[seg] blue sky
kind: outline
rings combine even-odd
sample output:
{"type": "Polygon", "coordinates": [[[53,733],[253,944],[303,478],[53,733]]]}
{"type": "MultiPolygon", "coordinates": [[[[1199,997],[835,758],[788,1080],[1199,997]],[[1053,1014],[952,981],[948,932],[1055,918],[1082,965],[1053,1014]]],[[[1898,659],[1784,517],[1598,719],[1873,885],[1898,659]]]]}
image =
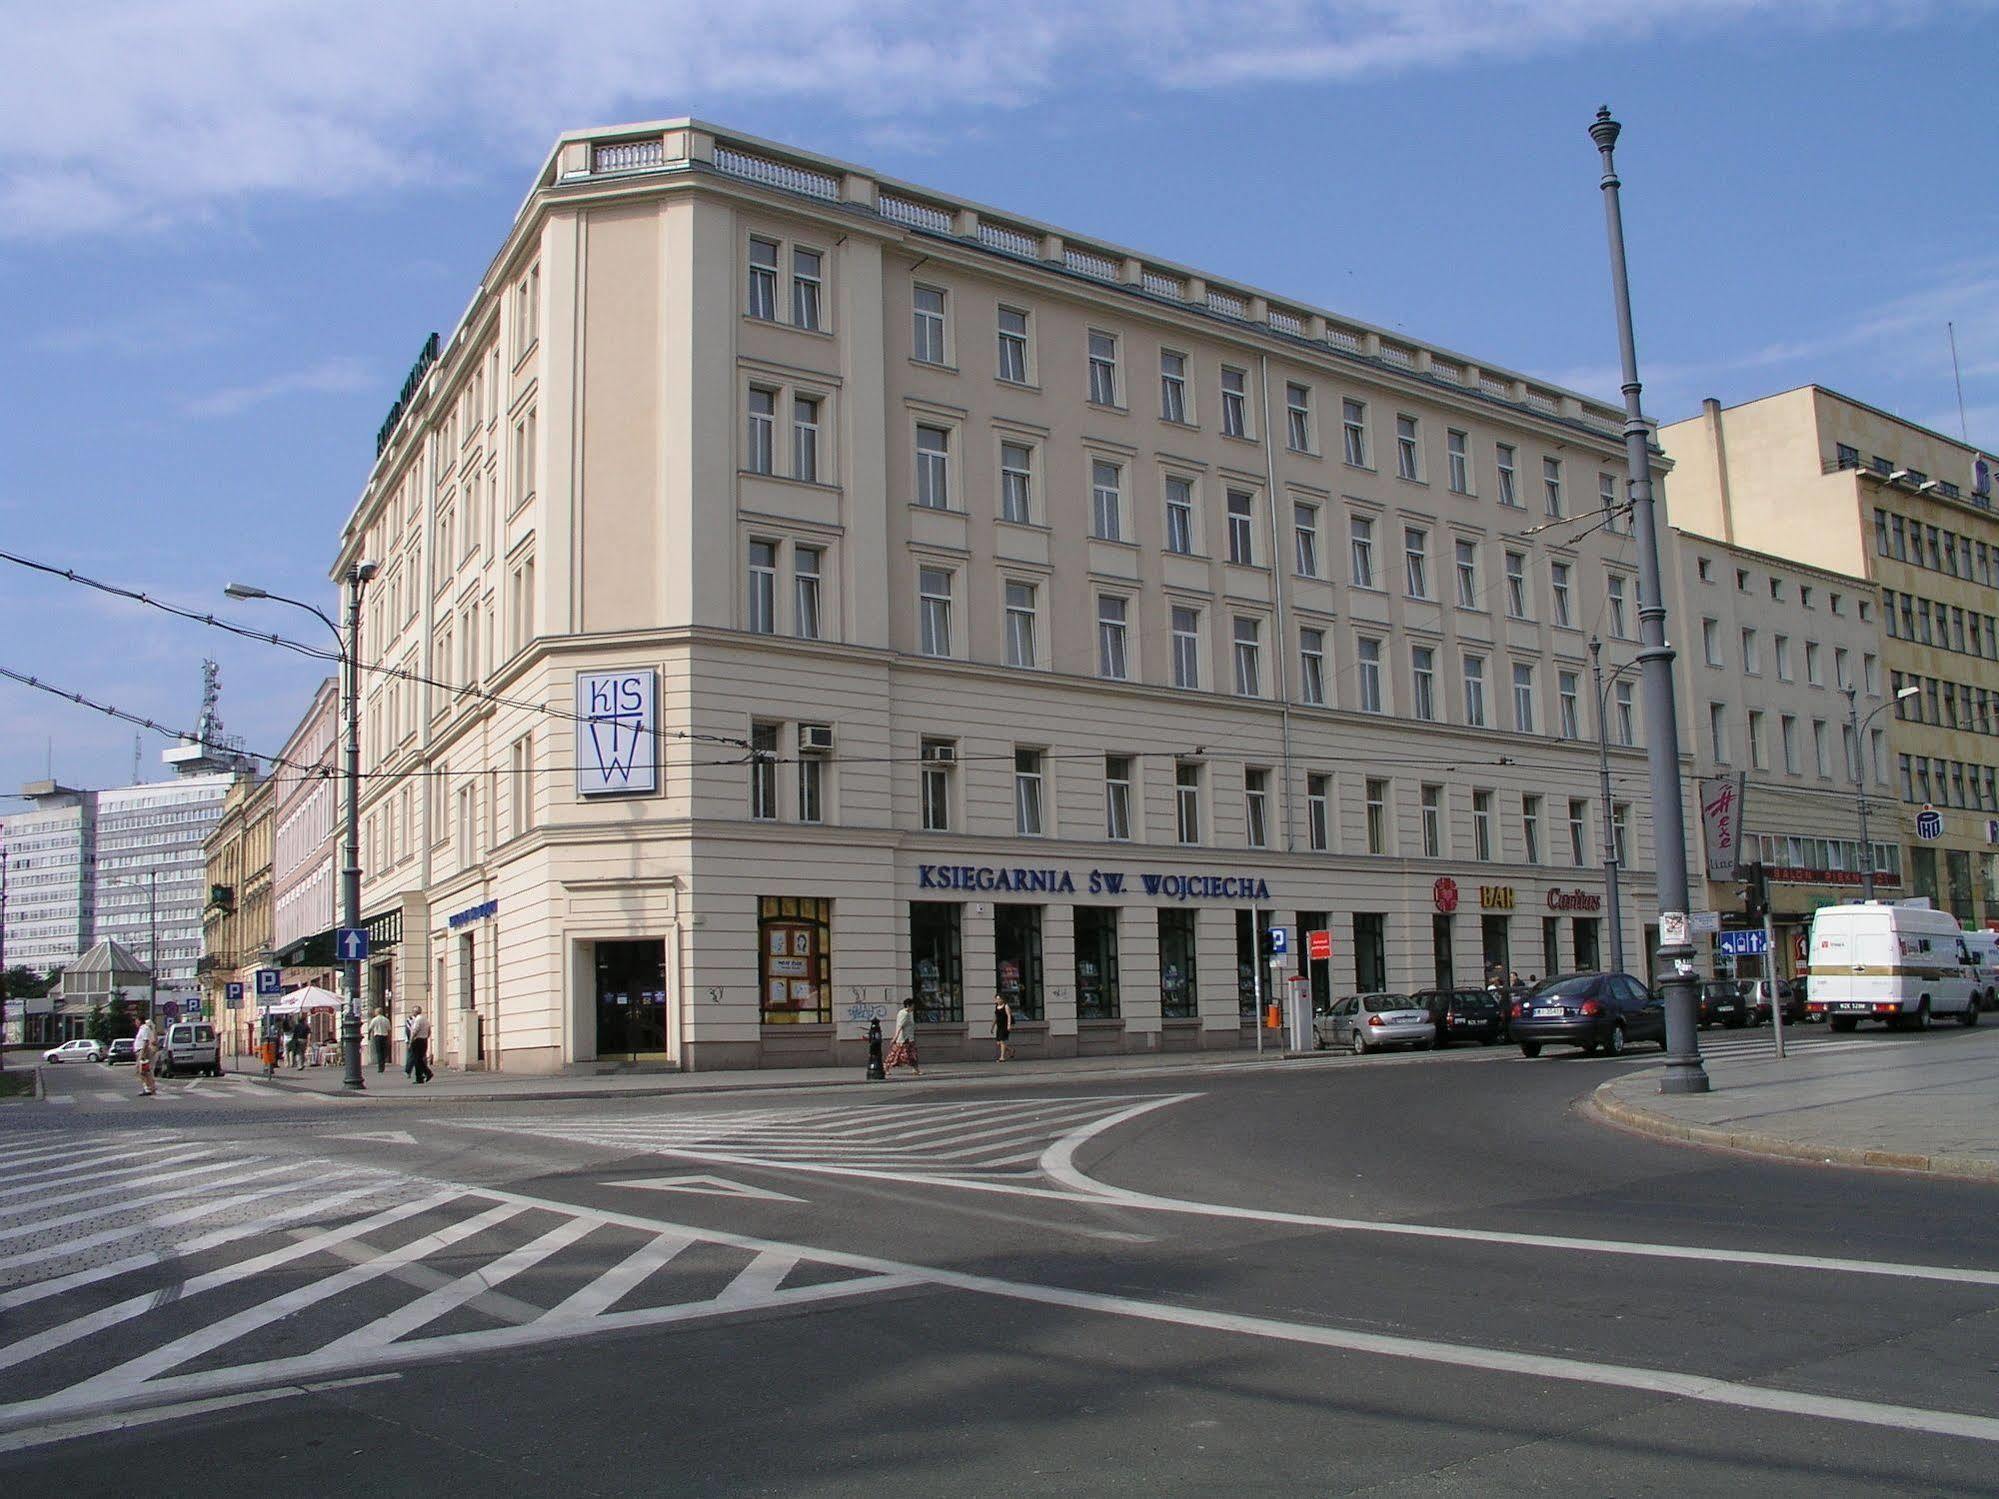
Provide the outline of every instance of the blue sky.
{"type": "MultiPolygon", "coordinates": [[[[311,639],[322,627],[278,607],[221,600],[235,578],[333,605],[325,569],[372,456],[372,437],[424,335],[452,327],[559,129],[691,113],[1188,262],[1615,400],[1615,354],[1590,114],[1607,101],[1627,127],[1620,151],[1647,411],[1661,421],[1814,380],[1955,434],[1959,427],[1945,323],[1955,321],[1972,441],[1999,445],[1999,197],[1988,179],[1999,138],[1999,14],[1993,4],[1914,0],[1163,0],[1090,6],[1046,0],[818,5],[739,0],[724,12],[675,0],[566,5],[294,0],[104,0],[14,16],[0,70],[0,390],[0,547],[311,639]]],[[[194,722],[203,654],[222,663],[225,721],[255,748],[275,751],[311,695],[312,663],[0,565],[0,664],[177,726],[194,722]]],[[[102,786],[131,778],[132,729],[0,680],[0,789],[43,775],[102,786]]],[[[146,777],[160,776],[158,736],[145,736],[146,777]]]]}

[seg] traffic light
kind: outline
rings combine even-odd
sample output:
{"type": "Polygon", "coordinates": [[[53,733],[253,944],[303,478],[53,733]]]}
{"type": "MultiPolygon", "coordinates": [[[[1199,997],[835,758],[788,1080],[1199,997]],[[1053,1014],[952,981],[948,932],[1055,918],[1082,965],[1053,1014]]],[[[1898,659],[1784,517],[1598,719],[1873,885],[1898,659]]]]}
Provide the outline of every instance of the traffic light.
{"type": "Polygon", "coordinates": [[[1746,915],[1761,918],[1768,906],[1765,866],[1760,862],[1752,864],[1741,866],[1738,872],[1739,881],[1736,894],[1746,915]]]}

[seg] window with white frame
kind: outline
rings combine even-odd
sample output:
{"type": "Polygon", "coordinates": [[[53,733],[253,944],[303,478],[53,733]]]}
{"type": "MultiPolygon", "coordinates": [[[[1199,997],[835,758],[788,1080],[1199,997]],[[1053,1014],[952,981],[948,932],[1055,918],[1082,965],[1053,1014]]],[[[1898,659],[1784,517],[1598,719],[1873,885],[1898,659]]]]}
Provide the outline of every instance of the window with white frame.
{"type": "Polygon", "coordinates": [[[946,364],[946,293],[942,289],[918,285],[913,292],[913,334],[912,357],[919,362],[941,365],[946,364]]]}
{"type": "Polygon", "coordinates": [[[1793,667],[1790,649],[1790,641],[1787,635],[1779,633],[1773,637],[1774,668],[1779,681],[1789,682],[1793,680],[1793,667]]]}
{"type": "Polygon", "coordinates": [[[531,406],[513,428],[513,452],[514,502],[517,507],[525,503],[534,494],[537,446],[537,410],[531,406]]]}
{"type": "Polygon", "coordinates": [[[1863,653],[1862,672],[1862,690],[1869,695],[1879,695],[1881,690],[1880,686],[1879,663],[1877,657],[1870,653],[1863,653]]]}
{"type": "Polygon", "coordinates": [[[1310,452],[1311,448],[1310,391],[1307,385],[1296,382],[1287,382],[1286,389],[1287,421],[1287,444],[1293,451],[1310,452]]]}
{"type": "Polygon", "coordinates": [[[1199,611],[1192,607],[1176,605],[1170,609],[1174,686],[1197,690],[1200,686],[1199,611]]]}
{"type": "Polygon", "coordinates": [[[1028,384],[1030,367],[1029,314],[1022,310],[1000,305],[997,312],[997,328],[998,379],[1017,384],[1028,384]]]}
{"type": "Polygon", "coordinates": [[[1635,742],[1634,686],[1628,681],[1619,679],[1613,687],[1617,742],[1624,747],[1631,747],[1635,742]]]}
{"type": "Polygon", "coordinates": [[[1711,753],[1716,764],[1728,764],[1730,758],[1728,741],[1726,708],[1724,704],[1710,701],[1708,707],[1711,753]]]}
{"type": "Polygon", "coordinates": [[[1304,577],[1317,577],[1319,573],[1318,552],[1318,532],[1319,506],[1304,502],[1293,502],[1295,552],[1295,562],[1298,574],[1304,577]]]}
{"type": "Polygon", "coordinates": [[[824,551],[821,547],[794,544],[792,551],[792,567],[794,582],[794,611],[793,634],[802,639],[815,640],[821,637],[822,574],[824,551]]]}
{"type": "Polygon", "coordinates": [[[1324,630],[1307,627],[1300,630],[1300,701],[1307,705],[1320,706],[1325,704],[1324,630]]]}
{"type": "Polygon", "coordinates": [[[1125,680],[1128,675],[1127,640],[1127,622],[1128,600],[1119,595],[1101,594],[1097,600],[1099,675],[1110,680],[1125,680]]]}
{"type": "Polygon", "coordinates": [[[779,247],[776,242],[753,236],[748,243],[748,275],[746,310],[748,316],[768,321],[776,320],[777,288],[779,269],[779,247]]]}
{"type": "Polygon", "coordinates": [[[1571,589],[1572,581],[1572,564],[1562,561],[1550,561],[1550,575],[1553,621],[1557,626],[1572,627],[1574,618],[1571,589]]]}
{"type": "Polygon", "coordinates": [[[1824,719],[1813,719],[1812,724],[1812,737],[1816,774],[1822,778],[1830,776],[1831,771],[1828,726],[1824,719]]]}
{"type": "Polygon", "coordinates": [[[1448,484],[1451,491],[1460,494],[1472,493],[1468,447],[1468,435],[1463,430],[1447,429],[1448,484]]]}
{"type": "Polygon", "coordinates": [[[1810,685],[1822,685],[1820,662],[1820,648],[1818,642],[1808,640],[1805,644],[1804,650],[1806,682],[1810,685]]]}
{"type": "Polygon", "coordinates": [[[1322,773],[1307,773],[1308,848],[1316,853],[1329,850],[1330,834],[1330,777],[1322,773]]]}
{"type": "Polygon", "coordinates": [[[1016,831],[1020,836],[1041,836],[1044,832],[1043,799],[1044,781],[1044,754],[1040,749],[1016,749],[1014,753],[1014,768],[1016,831]]]}
{"type": "Polygon", "coordinates": [[[925,656],[948,657],[952,652],[951,619],[953,574],[948,568],[919,567],[919,649],[925,656]]]}
{"type": "Polygon", "coordinates": [[[1605,530],[1611,534],[1620,530],[1621,508],[1617,490],[1617,481],[1613,473],[1599,472],[1599,494],[1600,508],[1603,514],[1605,530]]]}
{"type": "Polygon", "coordinates": [[[1352,515],[1350,522],[1351,585],[1356,588],[1371,589],[1376,587],[1374,560],[1374,524],[1371,518],[1352,515]]]}
{"type": "Polygon", "coordinates": [[[779,816],[777,786],[778,724],[760,722],[752,725],[749,771],[750,817],[757,820],[774,820],[779,816]]]}
{"type": "Polygon", "coordinates": [[[1428,582],[1428,530],[1422,527],[1404,526],[1405,586],[1409,597],[1423,599],[1430,597],[1428,582]]]}
{"type": "Polygon", "coordinates": [[[952,822],[953,776],[957,753],[956,740],[926,737],[920,740],[920,760],[921,826],[926,831],[949,831],[952,822]]]}
{"type": "Polygon", "coordinates": [[[1088,357],[1089,398],[1095,405],[1118,406],[1118,373],[1119,339],[1114,333],[1091,329],[1088,334],[1088,357]]]}
{"type": "Polygon", "coordinates": [[[1444,835],[1444,802],[1445,788],[1438,784],[1423,784],[1420,789],[1419,797],[1422,852],[1424,857],[1439,858],[1443,857],[1444,835]]]}
{"type": "Polygon", "coordinates": [[[1517,733],[1530,734],[1536,733],[1535,720],[1534,668],[1531,664],[1515,662],[1512,668],[1515,725],[1517,733]]]}
{"type": "Polygon", "coordinates": [[[1550,517],[1559,518],[1564,515],[1562,485],[1562,460],[1549,457],[1543,460],[1544,497],[1546,512],[1550,517]]]}
{"type": "Polygon", "coordinates": [[[776,613],[777,543],[768,540],[752,539],[749,544],[748,579],[748,628],[751,632],[770,634],[776,631],[776,613]]]}
{"type": "Polygon", "coordinates": [[[1526,863],[1537,864],[1542,863],[1542,816],[1543,798],[1537,794],[1524,794],[1522,798],[1522,828],[1524,857],[1526,863]]]}
{"type": "Polygon", "coordinates": [[[1414,718],[1425,721],[1436,721],[1435,666],[1435,649],[1428,646],[1412,646],[1411,651],[1411,711],[1414,718]]]}
{"type": "Polygon", "coordinates": [[[1613,842],[1614,855],[1621,867],[1628,867],[1630,860],[1628,839],[1630,804],[1613,802],[1612,812],[1613,842]]]}
{"type": "Polygon", "coordinates": [[[1186,375],[1186,355],[1177,351],[1162,349],[1160,359],[1161,399],[1161,416],[1163,420],[1178,424],[1187,424],[1186,375]]]}
{"type": "Polygon", "coordinates": [[[1479,656],[1466,654],[1463,658],[1463,688],[1465,721],[1469,726],[1486,727],[1485,684],[1485,659],[1479,656]]]}
{"type": "Polygon", "coordinates": [[[1496,470],[1498,478],[1498,494],[1500,505],[1516,508],[1520,507],[1517,483],[1517,449],[1512,444],[1496,444],[1496,470]]]}
{"type": "Polygon", "coordinates": [[[1487,789],[1475,789],[1472,794],[1472,823],[1474,838],[1473,858],[1481,862],[1489,862],[1495,858],[1494,824],[1494,793],[1487,789]]]}
{"type": "Polygon", "coordinates": [[[814,332],[821,328],[822,293],[823,289],[822,256],[819,251],[794,246],[792,260],[792,320],[795,327],[814,332]]]}
{"type": "Polygon", "coordinates": [[[1252,848],[1264,848],[1268,846],[1268,819],[1267,810],[1269,773],[1267,769],[1250,767],[1244,773],[1245,823],[1245,843],[1252,848]]]}
{"type": "Polygon", "coordinates": [[[1224,435],[1238,438],[1247,436],[1246,370],[1223,365],[1221,372],[1222,427],[1224,435]]]}
{"type": "Polygon", "coordinates": [[[1585,867],[1589,864],[1588,849],[1588,800],[1580,798],[1569,798],[1567,802],[1567,820],[1568,824],[1571,862],[1575,867],[1585,867]]]}
{"type": "Polygon", "coordinates": [[[1367,467],[1367,452],[1365,423],[1366,413],[1365,402],[1346,398],[1342,403],[1343,417],[1343,442],[1345,463],[1358,467],[1367,467]]]}
{"type": "Polygon", "coordinates": [[[1836,687],[1843,691],[1852,685],[1850,678],[1850,654],[1845,647],[1835,647],[1833,652],[1834,664],[1833,680],[1836,687]]]}
{"type": "Polygon", "coordinates": [[[1382,642],[1378,637],[1362,636],[1356,639],[1356,684],[1359,709],[1364,712],[1378,714],[1384,712],[1381,673],[1382,642]]]}
{"type": "Polygon", "coordinates": [[[1228,558],[1231,563],[1247,566],[1254,566],[1253,497],[1247,491],[1231,490],[1226,493],[1228,558]]]}
{"type": "Polygon", "coordinates": [[[1524,553],[1508,550],[1504,556],[1504,564],[1507,600],[1507,610],[1509,617],[1517,619],[1531,619],[1530,602],[1528,596],[1527,559],[1524,553]]]}
{"type": "Polygon", "coordinates": [[[1724,664],[1721,655],[1719,643],[1719,626],[1717,620],[1705,617],[1701,622],[1701,636],[1704,662],[1711,668],[1721,668],[1724,664]]]}
{"type": "Polygon", "coordinates": [[[1764,747],[1764,712],[1750,708],[1746,714],[1746,737],[1750,767],[1758,770],[1767,769],[1764,747]]]}
{"type": "Polygon", "coordinates": [[[818,399],[795,395],[793,402],[793,477],[803,482],[818,482],[820,459],[820,420],[821,404],[818,399]]]}
{"type": "Polygon", "coordinates": [[[1384,855],[1390,852],[1390,842],[1388,811],[1389,783],[1386,779],[1367,778],[1364,789],[1364,815],[1368,852],[1375,855],[1384,855]]]}
{"type": "Polygon", "coordinates": [[[1454,545],[1455,573],[1457,589],[1457,601],[1460,607],[1481,608],[1481,593],[1478,575],[1478,545],[1469,539],[1457,538],[1454,545]]]}
{"type": "Polygon", "coordinates": [[[1614,638],[1629,639],[1626,612],[1626,580],[1621,574],[1611,573],[1606,575],[1606,603],[1609,632],[1614,638]]]}
{"type": "Polygon", "coordinates": [[[1133,760],[1126,756],[1107,756],[1105,760],[1105,790],[1106,836],[1113,841],[1128,841],[1132,836],[1132,794],[1133,760]]]}
{"type": "Polygon", "coordinates": [[[949,472],[948,465],[950,434],[947,428],[926,424],[918,424],[915,431],[916,475],[916,505],[940,510],[949,508],[949,472]]]}
{"type": "MultiPolygon", "coordinates": [[[[824,796],[827,765],[823,756],[815,753],[800,755],[797,765],[797,813],[799,821],[805,823],[819,823],[825,820],[824,796]]],[[[801,732],[809,726],[800,724],[801,732]]]]}
{"type": "Polygon", "coordinates": [[[1037,590],[1035,585],[1019,580],[1007,580],[1004,587],[1005,631],[1005,660],[1007,665],[1015,667],[1032,667],[1037,664],[1036,643],[1037,590]]]}
{"type": "Polygon", "coordinates": [[[1579,674],[1573,671],[1560,671],[1558,675],[1558,708],[1560,737],[1570,740],[1580,739],[1579,704],[1579,674]]]}
{"type": "Polygon", "coordinates": [[[1233,621],[1233,652],[1235,689],[1237,696],[1261,696],[1260,657],[1260,621],[1253,617],[1236,616],[1233,621]]]}
{"type": "Polygon", "coordinates": [[[1415,481],[1420,479],[1419,442],[1419,426],[1416,418],[1406,414],[1399,414],[1396,421],[1397,433],[1397,469],[1399,478],[1415,481]]]}
{"type": "Polygon", "coordinates": [[[1167,476],[1165,483],[1166,521],[1166,551],[1187,556],[1194,551],[1194,498],[1192,481],[1178,476],[1167,476]]]}
{"type": "Polygon", "coordinates": [[[1198,844],[1201,840],[1201,767],[1198,763],[1178,761],[1175,766],[1175,790],[1176,836],[1178,842],[1187,845],[1198,844]]]}
{"type": "MultiPolygon", "coordinates": [[[[534,804],[532,735],[524,735],[514,741],[510,750],[510,791],[509,796],[513,835],[519,836],[532,830],[534,823],[534,804]]],[[[405,785],[402,795],[402,823],[406,842],[413,831],[409,790],[405,785]]]]}
{"type": "Polygon", "coordinates": [[[1760,673],[1761,667],[1759,634],[1754,628],[1745,627],[1740,630],[1741,657],[1743,670],[1748,673],[1760,673]]]}
{"type": "Polygon", "coordinates": [[[1122,470],[1118,464],[1099,459],[1092,462],[1092,513],[1093,535],[1100,540],[1122,541],[1122,470]]]}
{"type": "Polygon", "coordinates": [[[1001,445],[1000,471],[1001,483],[1001,519],[1010,523],[1029,524],[1032,518],[1032,497],[1033,447],[1025,442],[1003,441],[1001,445]]]}

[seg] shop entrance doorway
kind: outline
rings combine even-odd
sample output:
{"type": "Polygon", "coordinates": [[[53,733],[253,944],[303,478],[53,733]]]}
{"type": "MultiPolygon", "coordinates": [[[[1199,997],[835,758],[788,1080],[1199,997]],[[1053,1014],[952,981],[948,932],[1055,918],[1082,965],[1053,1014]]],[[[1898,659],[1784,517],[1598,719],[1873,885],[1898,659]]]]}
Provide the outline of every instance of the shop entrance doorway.
{"type": "Polygon", "coordinates": [[[666,996],[663,943],[658,940],[600,941],[595,944],[597,1056],[604,1059],[664,1058],[667,1053],[666,996]]]}

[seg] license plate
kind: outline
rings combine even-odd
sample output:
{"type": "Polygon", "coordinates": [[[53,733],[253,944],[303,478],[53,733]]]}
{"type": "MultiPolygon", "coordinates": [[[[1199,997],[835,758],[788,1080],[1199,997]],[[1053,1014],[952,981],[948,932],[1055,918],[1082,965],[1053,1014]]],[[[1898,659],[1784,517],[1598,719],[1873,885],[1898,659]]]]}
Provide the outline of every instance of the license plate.
{"type": "Polygon", "coordinates": [[[1838,1008],[1847,1011],[1871,1011],[1873,1006],[1870,1002],[1858,1001],[1848,1001],[1839,1003],[1838,1008]]]}
{"type": "Polygon", "coordinates": [[[1559,1008],[1541,1008],[1534,1011],[1534,1018],[1562,1018],[1564,1011],[1559,1008]]]}

